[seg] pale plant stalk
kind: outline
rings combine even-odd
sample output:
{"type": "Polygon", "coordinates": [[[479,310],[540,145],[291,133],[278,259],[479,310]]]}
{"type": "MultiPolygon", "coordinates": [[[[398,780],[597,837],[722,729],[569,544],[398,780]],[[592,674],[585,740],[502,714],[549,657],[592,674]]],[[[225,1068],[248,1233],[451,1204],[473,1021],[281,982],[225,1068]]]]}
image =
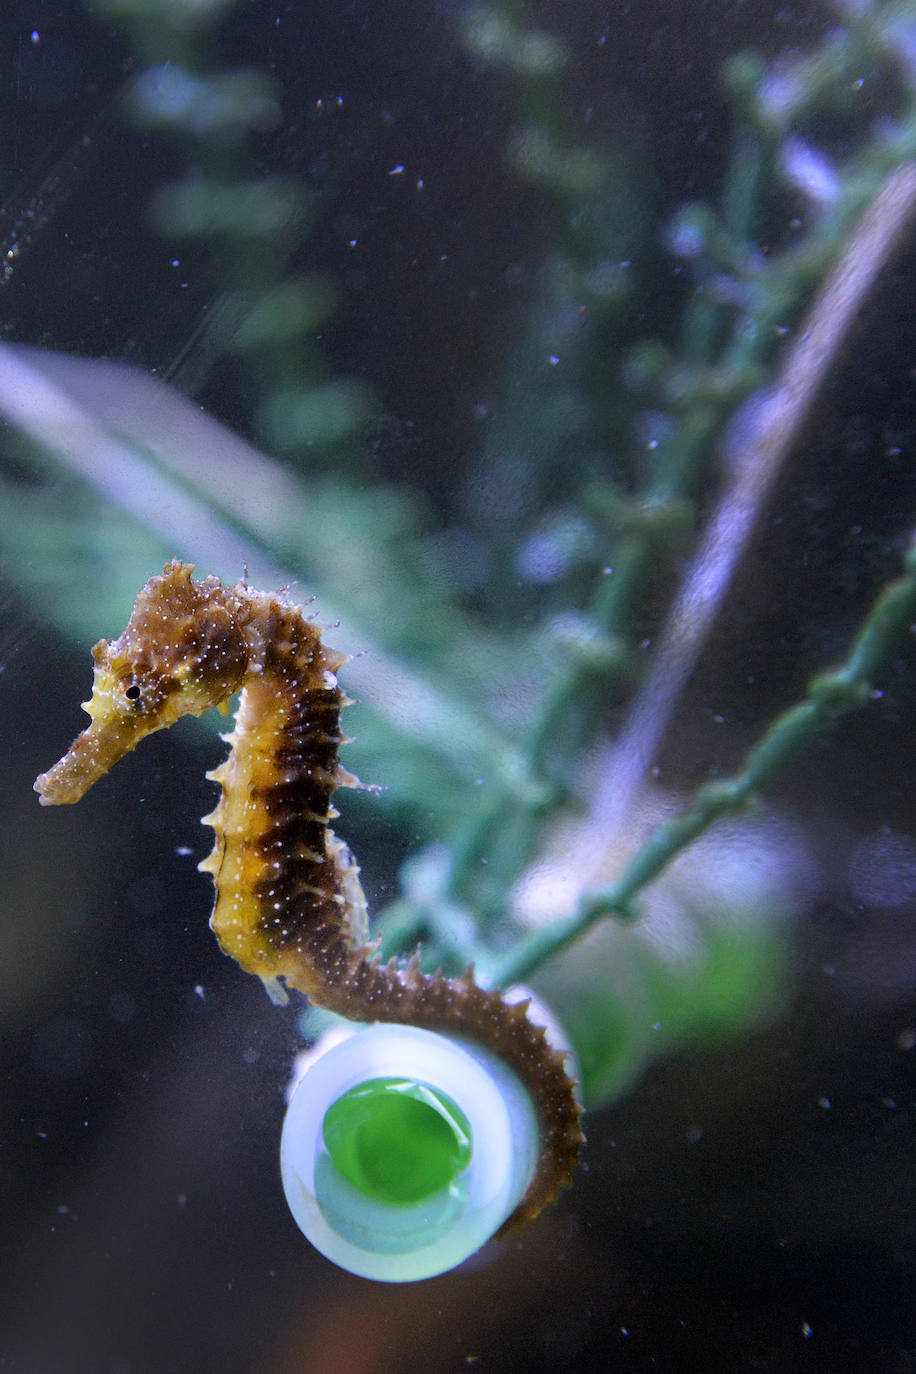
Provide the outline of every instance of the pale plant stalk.
{"type": "Polygon", "coordinates": [[[619,833],[650,773],[682,692],[699,659],[715,619],[767,501],[809,415],[822,386],[867,297],[913,219],[916,208],[916,162],[908,162],[889,175],[854,232],[787,351],[774,383],[750,399],[732,422],[722,447],[726,482],[667,619],[648,674],[618,738],[607,746],[589,814],[596,837],[619,833]]]}

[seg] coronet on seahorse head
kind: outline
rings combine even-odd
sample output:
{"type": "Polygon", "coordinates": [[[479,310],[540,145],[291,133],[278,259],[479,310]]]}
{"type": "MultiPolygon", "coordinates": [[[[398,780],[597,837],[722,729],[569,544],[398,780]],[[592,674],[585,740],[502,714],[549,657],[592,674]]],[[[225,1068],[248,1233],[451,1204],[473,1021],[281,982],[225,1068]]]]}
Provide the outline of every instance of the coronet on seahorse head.
{"type": "Polygon", "coordinates": [[[193,565],[175,561],[168,563],[162,574],[151,578],[140,592],[124,632],[114,641],[99,640],[92,651],[95,662],[92,696],[83,706],[92,721],[59,762],[33,784],[43,805],[77,802],[98,778],[149,734],[172,724],[183,714],[199,715],[214,705],[225,709],[231,695],[240,688],[250,656],[244,635],[245,609],[243,598],[214,577],[192,582],[193,565]]]}

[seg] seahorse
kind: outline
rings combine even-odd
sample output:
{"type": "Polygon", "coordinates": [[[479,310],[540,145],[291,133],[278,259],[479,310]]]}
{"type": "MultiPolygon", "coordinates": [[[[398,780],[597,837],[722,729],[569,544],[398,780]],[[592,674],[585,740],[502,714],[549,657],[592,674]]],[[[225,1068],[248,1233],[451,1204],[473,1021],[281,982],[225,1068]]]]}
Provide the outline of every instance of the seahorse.
{"type": "Polygon", "coordinates": [[[216,809],[202,820],[215,829],[215,847],[199,867],[213,876],[216,897],[210,923],[224,952],[262,979],[274,1000],[286,1000],[286,988],[297,989],[314,1004],[356,1021],[400,1022],[477,1040],[513,1068],[530,1093],[540,1125],[540,1151],[532,1182],[501,1231],[535,1217],[569,1181],[583,1138],[579,1106],[563,1055],[549,1045],[544,1029],[529,1019],[527,1002],[509,1004],[499,991],[478,986],[470,969],[456,979],[421,971],[417,954],[404,963],[381,963],[369,938],[366,902],[350,849],[332,832],[334,790],[358,782],[338,762],[341,708],[348,703],[336,676],[346,657],[323,643],[319,629],[287,595],[255,591],[244,581],[228,587],[215,576],[193,581],[194,565],[172,560],[141,589],[124,632],[115,640],[96,643],[92,696],[84,706],[92,721],[53,768],[34,783],[43,805],[75,802],[146,735],[215,706],[225,714],[235,693],[241,693],[233,731],[222,738],[232,747],[227,760],[206,776],[223,787],[216,809]]]}

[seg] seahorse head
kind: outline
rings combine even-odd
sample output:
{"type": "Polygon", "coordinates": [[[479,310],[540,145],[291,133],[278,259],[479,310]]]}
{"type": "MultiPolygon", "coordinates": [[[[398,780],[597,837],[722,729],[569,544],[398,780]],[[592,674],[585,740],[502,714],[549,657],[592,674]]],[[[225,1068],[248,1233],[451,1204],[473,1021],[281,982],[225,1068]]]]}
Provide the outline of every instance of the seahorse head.
{"type": "Polygon", "coordinates": [[[92,696],[83,706],[92,721],[57,765],[36,780],[35,787],[43,804],[77,802],[94,782],[147,735],[172,724],[183,714],[199,715],[212,706],[224,706],[240,687],[249,661],[244,634],[245,604],[233,588],[225,588],[215,576],[193,583],[193,565],[172,561],[140,591],[126,628],[115,641],[100,640],[92,650],[95,663],[92,696]]]}

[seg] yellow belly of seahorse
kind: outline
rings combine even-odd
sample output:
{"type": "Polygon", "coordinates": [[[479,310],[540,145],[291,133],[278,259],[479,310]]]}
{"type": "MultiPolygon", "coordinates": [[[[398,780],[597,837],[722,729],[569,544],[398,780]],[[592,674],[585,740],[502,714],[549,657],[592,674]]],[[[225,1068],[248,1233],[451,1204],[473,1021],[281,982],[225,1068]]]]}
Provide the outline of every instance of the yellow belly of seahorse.
{"type": "Polygon", "coordinates": [[[287,704],[270,686],[256,679],[245,684],[233,731],[222,738],[233,747],[227,760],[206,775],[224,787],[215,810],[201,819],[215,830],[214,848],[198,868],[213,875],[217,895],[210,923],[224,952],[236,960],[246,971],[260,976],[274,1001],[286,1002],[286,994],[276,979],[295,970],[295,959],[289,950],[278,949],[265,933],[263,892],[274,872],[281,869],[281,856],[268,861],[259,847],[265,830],[264,800],[281,779],[275,757],[277,741],[283,736],[288,714],[287,704]]]}

